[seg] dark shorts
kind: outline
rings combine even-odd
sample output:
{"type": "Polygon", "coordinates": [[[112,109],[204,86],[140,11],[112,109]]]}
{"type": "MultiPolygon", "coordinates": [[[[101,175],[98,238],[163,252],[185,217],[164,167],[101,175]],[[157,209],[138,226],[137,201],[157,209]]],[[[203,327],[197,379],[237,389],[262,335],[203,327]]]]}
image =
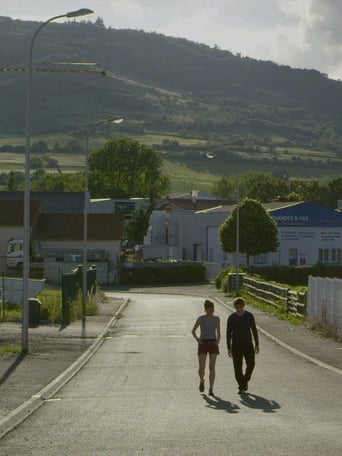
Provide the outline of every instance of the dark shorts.
{"type": "Polygon", "coordinates": [[[202,340],[201,343],[198,344],[198,354],[208,354],[206,353],[213,354],[219,354],[219,347],[216,340],[202,340]]]}

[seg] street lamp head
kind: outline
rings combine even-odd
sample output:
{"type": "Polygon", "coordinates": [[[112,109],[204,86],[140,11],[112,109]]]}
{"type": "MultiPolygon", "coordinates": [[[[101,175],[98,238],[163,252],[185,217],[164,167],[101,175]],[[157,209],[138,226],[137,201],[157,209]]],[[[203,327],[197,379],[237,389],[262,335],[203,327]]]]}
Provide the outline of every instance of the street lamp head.
{"type": "Polygon", "coordinates": [[[125,120],[120,116],[114,116],[98,121],[95,125],[97,126],[101,124],[110,123],[119,124],[123,122],[125,120]]]}
{"type": "Polygon", "coordinates": [[[109,123],[113,123],[118,124],[122,123],[125,120],[122,117],[116,116],[110,119],[108,119],[109,123]]]}
{"type": "Polygon", "coordinates": [[[83,8],[76,11],[73,11],[66,14],[65,16],[69,18],[83,16],[92,14],[95,12],[92,10],[87,8],[83,8]]]}

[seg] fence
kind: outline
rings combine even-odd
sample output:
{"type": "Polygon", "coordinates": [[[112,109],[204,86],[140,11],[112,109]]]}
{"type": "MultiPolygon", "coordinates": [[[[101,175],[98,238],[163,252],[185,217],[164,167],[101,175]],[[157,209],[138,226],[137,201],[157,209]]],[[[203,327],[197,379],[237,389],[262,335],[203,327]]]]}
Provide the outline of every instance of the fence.
{"type": "Polygon", "coordinates": [[[243,279],[243,286],[246,287],[248,294],[261,300],[279,309],[298,317],[304,317],[306,313],[306,302],[307,294],[303,291],[294,291],[287,288],[256,280],[245,276],[243,279]]]}
{"type": "MultiPolygon", "coordinates": [[[[71,302],[77,298],[78,293],[82,290],[83,282],[83,271],[82,266],[78,266],[78,267],[71,271],[67,273],[62,273],[62,322],[67,325],[70,321],[70,310],[71,302]]],[[[96,274],[97,272],[95,267],[86,270],[86,284],[87,296],[91,291],[95,291],[94,289],[96,285],[96,274]]]]}
{"type": "Polygon", "coordinates": [[[324,329],[335,334],[339,337],[342,337],[342,279],[314,277],[310,275],[309,280],[307,303],[307,315],[310,320],[319,324],[324,329]]]}

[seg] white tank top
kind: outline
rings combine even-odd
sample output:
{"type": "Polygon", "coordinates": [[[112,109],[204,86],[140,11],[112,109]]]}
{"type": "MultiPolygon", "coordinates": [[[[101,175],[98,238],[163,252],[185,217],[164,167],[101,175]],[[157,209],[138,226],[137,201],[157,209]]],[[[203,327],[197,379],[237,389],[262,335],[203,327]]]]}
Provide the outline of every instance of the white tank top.
{"type": "Polygon", "coordinates": [[[218,323],[218,319],[220,318],[214,315],[212,315],[209,319],[206,315],[202,315],[199,317],[200,333],[200,339],[204,340],[207,339],[216,340],[217,338],[216,330],[218,323]]]}

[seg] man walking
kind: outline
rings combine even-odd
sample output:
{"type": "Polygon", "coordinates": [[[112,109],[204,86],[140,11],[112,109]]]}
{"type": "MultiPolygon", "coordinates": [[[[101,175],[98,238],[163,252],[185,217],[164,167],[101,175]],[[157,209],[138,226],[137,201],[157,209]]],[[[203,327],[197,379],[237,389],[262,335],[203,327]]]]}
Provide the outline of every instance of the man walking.
{"type": "Polygon", "coordinates": [[[245,310],[245,300],[239,297],[234,300],[235,312],[228,317],[226,334],[228,355],[233,358],[235,377],[238,384],[238,390],[239,394],[242,394],[248,390],[248,384],[255,365],[255,354],[259,353],[259,345],[258,332],[256,326],[254,315],[250,312],[245,310]],[[245,374],[243,374],[243,359],[245,359],[246,367],[245,374]],[[253,346],[252,335],[253,335],[255,347],[253,346]]]}

